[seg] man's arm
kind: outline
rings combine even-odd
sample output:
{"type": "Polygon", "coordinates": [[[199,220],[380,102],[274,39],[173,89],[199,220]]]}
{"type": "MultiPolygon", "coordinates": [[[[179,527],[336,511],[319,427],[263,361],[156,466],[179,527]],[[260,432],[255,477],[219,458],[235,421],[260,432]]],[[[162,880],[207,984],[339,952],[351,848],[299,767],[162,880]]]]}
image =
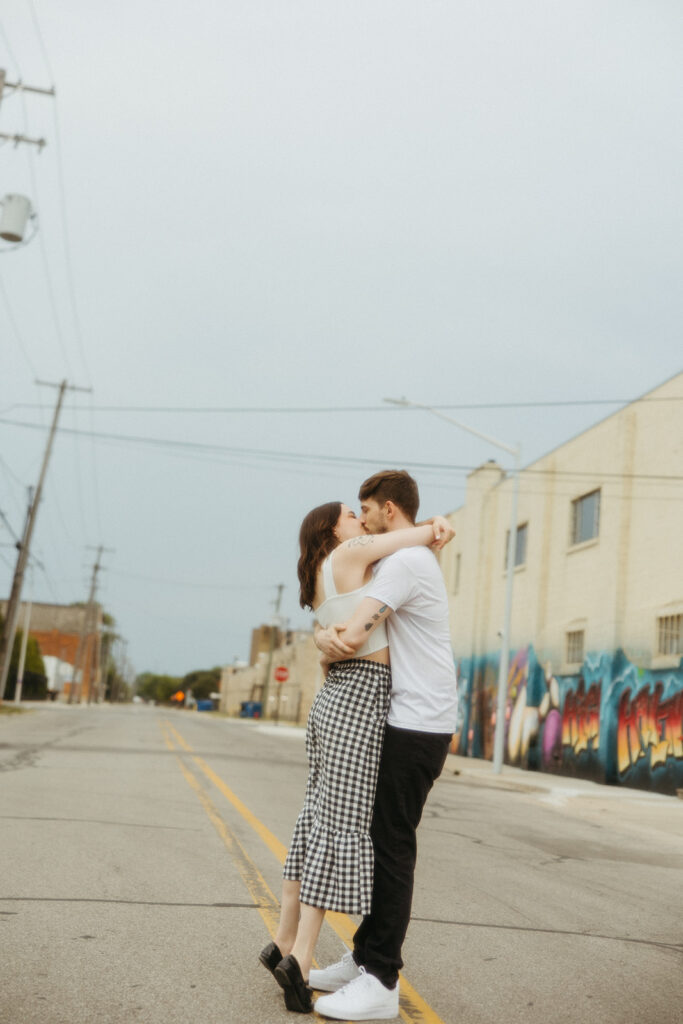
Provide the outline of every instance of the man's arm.
{"type": "Polygon", "coordinates": [[[325,628],[316,621],[314,628],[314,642],[323,655],[324,661],[329,662],[340,660],[354,656],[355,650],[343,641],[340,636],[340,631],[345,629],[345,624],[341,623],[325,628]]]}
{"type": "Polygon", "coordinates": [[[389,605],[374,598],[366,597],[361,602],[351,618],[347,622],[343,631],[343,641],[356,651],[363,645],[371,633],[392,613],[392,609],[389,605]]]}
{"type": "Polygon", "coordinates": [[[357,651],[381,622],[385,620],[392,611],[391,607],[373,598],[364,598],[348,622],[325,629],[317,627],[315,631],[315,643],[328,661],[332,662],[353,657],[357,651]]]}

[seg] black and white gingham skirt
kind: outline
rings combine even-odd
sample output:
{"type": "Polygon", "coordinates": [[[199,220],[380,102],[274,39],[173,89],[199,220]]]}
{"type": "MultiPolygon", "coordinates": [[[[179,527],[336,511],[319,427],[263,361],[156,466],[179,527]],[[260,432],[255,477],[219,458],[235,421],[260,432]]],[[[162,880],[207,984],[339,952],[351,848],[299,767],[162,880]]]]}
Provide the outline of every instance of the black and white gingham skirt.
{"type": "Polygon", "coordinates": [[[331,665],[324,687],[315,698],[307,723],[306,744],[309,772],[303,809],[298,817],[284,869],[284,878],[301,882],[300,902],[333,911],[366,915],[370,912],[374,859],[370,830],[384,728],[389,706],[391,679],[389,667],[370,660],[352,659],[331,665]]]}

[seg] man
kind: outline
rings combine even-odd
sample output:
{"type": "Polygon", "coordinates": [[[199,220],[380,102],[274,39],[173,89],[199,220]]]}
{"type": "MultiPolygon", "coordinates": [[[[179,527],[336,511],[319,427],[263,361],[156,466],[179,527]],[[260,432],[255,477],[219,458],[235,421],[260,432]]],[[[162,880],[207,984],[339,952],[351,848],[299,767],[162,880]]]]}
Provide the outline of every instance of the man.
{"type": "MultiPolygon", "coordinates": [[[[387,620],[392,676],[391,704],[385,731],[371,830],[375,854],[375,863],[371,910],[354,934],[354,950],[328,969],[310,971],[310,987],[332,993],[317,999],[314,1010],[328,1017],[345,1020],[389,1019],[399,1015],[398,972],[403,965],[401,950],[410,919],[416,854],[416,831],[430,789],[443,768],[456,721],[457,700],[456,679],[449,631],[447,595],[438,562],[430,549],[413,547],[398,552],[380,561],[367,596],[347,624],[316,632],[316,644],[330,661],[351,657],[380,621],[387,620]]],[[[367,532],[376,534],[414,525],[420,498],[415,480],[405,471],[383,471],[367,479],[360,488],[361,522],[367,532]]]]}

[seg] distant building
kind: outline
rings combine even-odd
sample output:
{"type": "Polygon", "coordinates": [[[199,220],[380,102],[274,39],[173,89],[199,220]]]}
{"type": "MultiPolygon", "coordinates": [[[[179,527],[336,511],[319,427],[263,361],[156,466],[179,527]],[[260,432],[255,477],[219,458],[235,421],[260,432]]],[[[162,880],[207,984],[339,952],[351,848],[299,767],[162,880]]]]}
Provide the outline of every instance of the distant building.
{"type": "Polygon", "coordinates": [[[280,643],[275,647],[271,660],[269,644],[257,652],[255,662],[248,666],[229,666],[223,669],[220,690],[220,709],[228,714],[239,715],[243,704],[249,702],[262,702],[264,686],[269,660],[271,664],[267,717],[272,718],[276,715],[280,720],[300,724],[305,724],[316,693],[323,683],[323,678],[319,663],[319,653],[313,642],[312,633],[304,631],[288,631],[279,636],[280,643]],[[276,669],[285,667],[288,677],[285,682],[278,682],[275,677],[276,669]]]}
{"type": "Polygon", "coordinates": [[[285,641],[286,635],[279,627],[267,624],[252,629],[252,635],[249,665],[256,665],[261,654],[266,654],[270,651],[271,643],[274,647],[278,647],[285,641]]]}
{"type": "MultiPolygon", "coordinates": [[[[38,642],[48,678],[48,694],[67,701],[74,679],[74,671],[86,613],[85,607],[76,605],[58,605],[31,603],[29,634],[38,642]]],[[[96,603],[88,634],[85,638],[79,661],[79,670],[77,682],[79,699],[86,700],[94,697],[99,683],[102,607],[96,603]]],[[[26,604],[22,602],[17,621],[18,627],[23,629],[26,604]]],[[[6,616],[7,602],[3,600],[0,604],[0,615],[6,616]]]]}
{"type": "MultiPolygon", "coordinates": [[[[683,372],[525,468],[521,473],[517,523],[506,734],[506,761],[536,768],[669,792],[683,785],[683,372]]],[[[503,626],[507,544],[512,506],[513,480],[491,461],[469,475],[464,505],[450,515],[457,534],[440,559],[450,597],[452,641],[458,669],[461,701],[456,751],[477,756],[492,757],[500,635],[503,626]]]]}

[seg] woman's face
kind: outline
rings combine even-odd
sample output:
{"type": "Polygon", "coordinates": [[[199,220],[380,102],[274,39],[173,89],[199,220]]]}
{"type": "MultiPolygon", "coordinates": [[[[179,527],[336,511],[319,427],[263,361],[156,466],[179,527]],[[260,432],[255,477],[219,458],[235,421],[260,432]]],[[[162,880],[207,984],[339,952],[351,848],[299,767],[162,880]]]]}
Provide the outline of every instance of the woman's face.
{"type": "Polygon", "coordinates": [[[336,525],[334,529],[334,533],[340,543],[353,538],[364,534],[364,530],[354,511],[342,503],[340,515],[336,525]]]}

